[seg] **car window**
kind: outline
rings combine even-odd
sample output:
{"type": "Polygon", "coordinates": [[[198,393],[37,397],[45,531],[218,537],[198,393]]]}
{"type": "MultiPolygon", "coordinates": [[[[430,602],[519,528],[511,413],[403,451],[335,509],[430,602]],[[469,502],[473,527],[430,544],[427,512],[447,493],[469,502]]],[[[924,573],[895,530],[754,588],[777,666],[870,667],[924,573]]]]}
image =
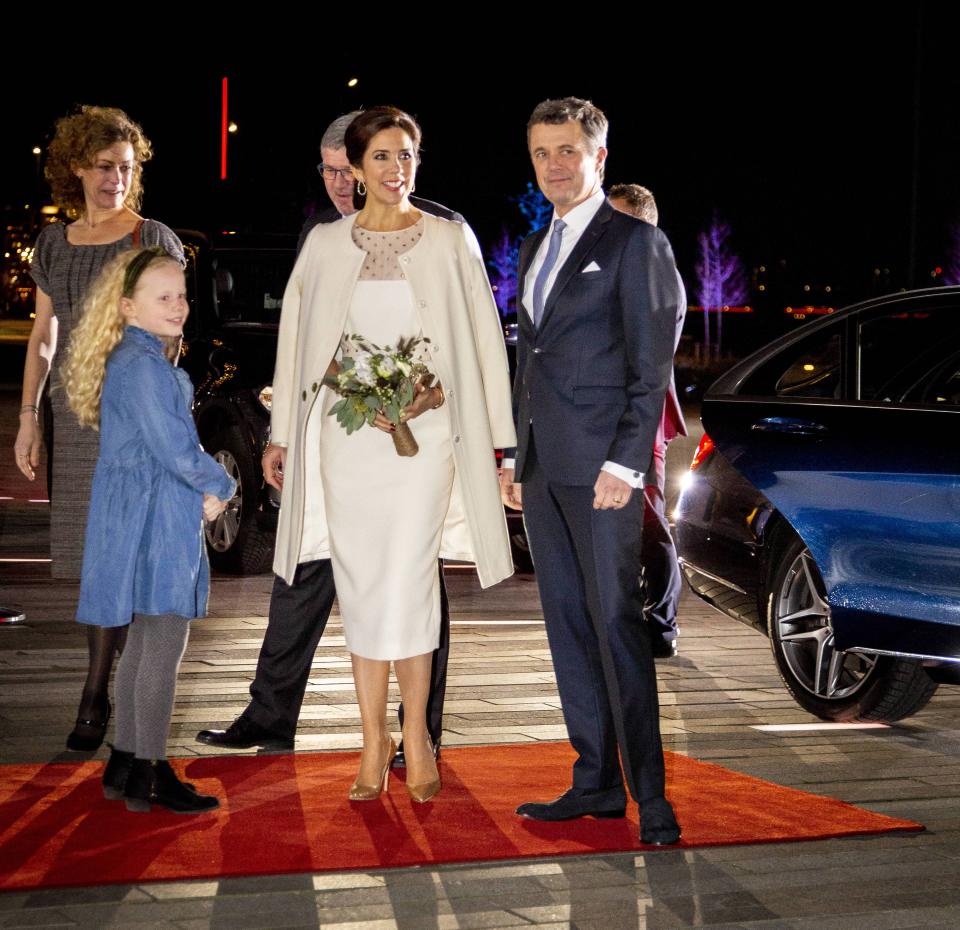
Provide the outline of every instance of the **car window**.
{"type": "Polygon", "coordinates": [[[214,263],[214,272],[218,317],[224,322],[278,323],[283,295],[294,261],[293,251],[282,250],[222,251],[217,253],[214,263]]]}
{"type": "Polygon", "coordinates": [[[831,399],[839,399],[842,395],[842,333],[835,325],[812,334],[806,338],[791,344],[751,374],[740,390],[741,394],[765,396],[831,399]]]}
{"type": "Polygon", "coordinates": [[[903,398],[904,402],[936,406],[960,406],[960,352],[956,352],[939,365],[935,366],[905,393],[903,398]]]}
{"type": "MultiPolygon", "coordinates": [[[[908,310],[876,316],[863,320],[858,327],[858,382],[860,399],[890,402],[918,401],[918,396],[924,392],[924,386],[960,348],[960,307],[941,306],[908,310]]],[[[950,396],[950,376],[947,372],[940,396],[950,396]]]]}

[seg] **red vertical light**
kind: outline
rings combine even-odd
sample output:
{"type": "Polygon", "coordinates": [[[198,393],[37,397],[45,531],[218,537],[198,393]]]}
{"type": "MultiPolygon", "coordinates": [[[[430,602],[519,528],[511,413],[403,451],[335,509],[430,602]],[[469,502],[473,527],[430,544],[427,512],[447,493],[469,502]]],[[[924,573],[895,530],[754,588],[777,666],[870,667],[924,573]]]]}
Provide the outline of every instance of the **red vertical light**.
{"type": "Polygon", "coordinates": [[[221,180],[226,180],[227,176],[227,155],[228,133],[228,78],[223,76],[222,81],[221,132],[221,157],[220,176],[221,180]]]}

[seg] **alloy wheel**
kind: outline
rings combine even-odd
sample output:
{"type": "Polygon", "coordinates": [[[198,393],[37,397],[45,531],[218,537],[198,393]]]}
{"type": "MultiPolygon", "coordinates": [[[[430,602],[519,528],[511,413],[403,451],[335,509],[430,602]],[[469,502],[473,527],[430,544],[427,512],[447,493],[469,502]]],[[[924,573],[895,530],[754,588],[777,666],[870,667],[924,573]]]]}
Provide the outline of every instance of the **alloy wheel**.
{"type": "Polygon", "coordinates": [[[236,540],[240,528],[242,508],[242,486],[239,466],[233,455],[225,450],[220,450],[212,457],[221,464],[229,476],[236,481],[236,491],[222,514],[212,523],[205,523],[205,533],[210,546],[218,552],[227,552],[236,540]]]}
{"type": "Polygon", "coordinates": [[[817,568],[808,550],[802,549],[785,573],[779,591],[774,594],[774,618],[782,655],[797,684],[820,699],[836,701],[852,697],[867,684],[877,663],[877,657],[844,652],[835,647],[830,607],[824,596],[817,568]]]}

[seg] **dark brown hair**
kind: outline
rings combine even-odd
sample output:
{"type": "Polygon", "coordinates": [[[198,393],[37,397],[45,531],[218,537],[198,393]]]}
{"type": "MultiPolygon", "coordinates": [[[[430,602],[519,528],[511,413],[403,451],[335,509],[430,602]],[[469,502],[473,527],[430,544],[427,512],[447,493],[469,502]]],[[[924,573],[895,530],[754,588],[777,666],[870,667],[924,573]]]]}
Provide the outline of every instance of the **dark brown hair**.
{"type": "Polygon", "coordinates": [[[413,142],[415,158],[419,161],[421,134],[420,127],[410,115],[395,107],[389,106],[378,106],[360,113],[347,127],[344,138],[347,157],[351,165],[360,168],[365,153],[373,137],[382,130],[396,127],[406,132],[413,142]]]}
{"type": "Polygon", "coordinates": [[[142,165],[153,156],[152,148],[142,129],[121,110],[116,108],[93,106],[82,106],[80,111],[57,121],[54,136],[47,149],[45,176],[51,187],[53,201],[71,216],[81,215],[85,207],[82,182],[75,174],[75,168],[92,168],[97,153],[119,142],[128,143],[132,146],[134,163],[129,187],[124,204],[134,210],[138,210],[142,200],[142,165]]]}
{"type": "Polygon", "coordinates": [[[590,101],[574,97],[567,97],[560,99],[549,99],[542,102],[535,107],[528,121],[527,130],[528,144],[532,127],[538,123],[558,125],[571,121],[579,123],[584,136],[592,152],[596,152],[599,147],[606,147],[608,121],[603,112],[590,101]]]}
{"type": "Polygon", "coordinates": [[[632,215],[655,226],[658,224],[658,210],[654,196],[650,190],[638,184],[628,184],[622,183],[611,186],[607,195],[609,200],[618,199],[625,201],[632,215]]]}

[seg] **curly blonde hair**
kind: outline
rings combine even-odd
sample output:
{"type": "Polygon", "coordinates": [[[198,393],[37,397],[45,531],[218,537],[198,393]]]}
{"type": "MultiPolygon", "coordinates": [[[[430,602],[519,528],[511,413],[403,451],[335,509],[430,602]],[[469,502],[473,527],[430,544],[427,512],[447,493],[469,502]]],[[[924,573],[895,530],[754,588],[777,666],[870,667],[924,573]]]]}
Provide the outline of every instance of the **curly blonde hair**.
{"type": "MultiPolygon", "coordinates": [[[[68,403],[82,425],[99,430],[100,405],[107,359],[122,338],[127,321],[121,310],[121,297],[130,297],[146,269],[162,263],[170,263],[180,269],[180,262],[159,248],[145,250],[132,249],[120,253],[106,265],[89,290],[84,300],[82,317],[73,332],[62,374],[68,403]],[[138,268],[130,267],[136,260],[138,268]],[[136,272],[132,279],[128,272],[136,272]]],[[[165,341],[167,358],[173,363],[179,353],[179,339],[165,341]]]]}
{"type": "Polygon", "coordinates": [[[135,211],[139,210],[142,200],[142,165],[153,157],[152,147],[140,126],[119,109],[110,107],[82,106],[79,112],[57,120],[54,136],[48,147],[44,174],[51,187],[53,201],[74,218],[84,213],[85,203],[81,179],[75,175],[75,169],[92,167],[97,153],[119,142],[129,143],[133,148],[134,166],[125,205],[135,211]]]}

